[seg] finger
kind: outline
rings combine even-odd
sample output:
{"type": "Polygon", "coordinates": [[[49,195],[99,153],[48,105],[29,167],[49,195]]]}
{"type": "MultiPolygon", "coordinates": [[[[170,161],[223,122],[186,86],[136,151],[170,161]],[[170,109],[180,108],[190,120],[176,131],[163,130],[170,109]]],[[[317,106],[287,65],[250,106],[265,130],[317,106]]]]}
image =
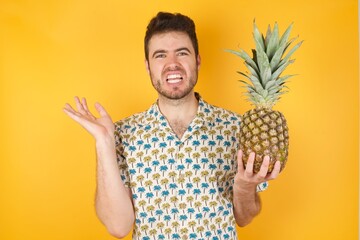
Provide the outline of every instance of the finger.
{"type": "Polygon", "coordinates": [[[243,174],[244,170],[244,166],[242,158],[243,157],[243,153],[242,150],[239,150],[237,155],[238,171],[239,173],[243,174]]]}
{"type": "Polygon", "coordinates": [[[65,106],[63,109],[64,112],[71,118],[77,122],[79,122],[80,118],[79,113],[75,111],[70,107],[69,108],[70,104],[69,106],[65,106]]]}
{"type": "Polygon", "coordinates": [[[77,96],[75,97],[74,97],[78,112],[80,112],[82,114],[86,114],[86,112],[82,104],[77,96]]]}
{"type": "Polygon", "coordinates": [[[68,116],[81,125],[90,132],[89,130],[91,126],[93,123],[86,118],[81,114],[81,113],[74,111],[68,103],[63,109],[63,110],[68,116]]]}
{"type": "Polygon", "coordinates": [[[97,118],[89,111],[87,103],[86,98],[82,98],[82,104],[86,113],[91,119],[95,120],[97,118]]]}
{"type": "Polygon", "coordinates": [[[272,180],[276,178],[279,175],[281,167],[281,163],[280,161],[276,161],[275,165],[274,166],[273,170],[268,178],[268,180],[272,180]]]}
{"type": "Polygon", "coordinates": [[[109,117],[109,115],[105,109],[100,103],[96,102],[95,105],[96,110],[97,110],[101,117],[109,117]]]}
{"type": "Polygon", "coordinates": [[[263,160],[262,164],[258,173],[258,177],[263,178],[265,178],[267,176],[268,172],[269,165],[270,161],[270,157],[269,156],[265,156],[263,159],[263,160]]]}
{"type": "Polygon", "coordinates": [[[245,172],[250,176],[254,175],[253,174],[253,168],[255,157],[255,153],[253,152],[251,152],[247,161],[245,172]]]}
{"type": "Polygon", "coordinates": [[[89,113],[90,113],[89,109],[88,108],[86,98],[82,98],[82,105],[85,111],[89,113]]]}
{"type": "Polygon", "coordinates": [[[75,113],[76,112],[72,107],[70,104],[66,103],[64,107],[64,110],[66,110],[70,112],[75,113]]]}

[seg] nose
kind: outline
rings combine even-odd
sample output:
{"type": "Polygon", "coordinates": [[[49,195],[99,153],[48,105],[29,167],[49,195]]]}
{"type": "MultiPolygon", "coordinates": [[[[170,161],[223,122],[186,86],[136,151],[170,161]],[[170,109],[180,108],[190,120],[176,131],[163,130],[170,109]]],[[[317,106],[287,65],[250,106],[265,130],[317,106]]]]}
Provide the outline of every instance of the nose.
{"type": "Polygon", "coordinates": [[[176,54],[169,54],[167,60],[167,68],[170,68],[171,70],[175,70],[180,67],[180,64],[177,58],[176,54]]]}

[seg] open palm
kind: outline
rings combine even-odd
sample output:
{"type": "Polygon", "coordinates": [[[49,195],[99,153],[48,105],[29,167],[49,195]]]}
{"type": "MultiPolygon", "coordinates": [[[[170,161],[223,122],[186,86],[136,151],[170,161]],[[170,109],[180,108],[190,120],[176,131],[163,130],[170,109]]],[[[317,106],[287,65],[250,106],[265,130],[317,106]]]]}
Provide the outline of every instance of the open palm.
{"type": "Polygon", "coordinates": [[[109,137],[113,138],[114,134],[114,125],[111,118],[102,105],[98,103],[95,103],[95,107],[101,117],[97,118],[89,111],[85,97],[80,101],[79,97],[75,97],[75,102],[77,110],[76,110],[69,104],[67,102],[64,108],[64,112],[70,117],[77,122],[83,127],[97,140],[98,140],[104,137],[109,137]]]}

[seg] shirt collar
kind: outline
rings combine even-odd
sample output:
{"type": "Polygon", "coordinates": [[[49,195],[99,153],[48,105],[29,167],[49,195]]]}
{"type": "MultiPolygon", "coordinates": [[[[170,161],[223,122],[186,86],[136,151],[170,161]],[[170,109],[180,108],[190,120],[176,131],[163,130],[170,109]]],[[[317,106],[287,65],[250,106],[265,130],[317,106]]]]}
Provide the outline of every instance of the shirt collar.
{"type": "MultiPolygon", "coordinates": [[[[197,113],[195,117],[189,126],[187,132],[191,132],[196,130],[206,123],[207,126],[214,125],[215,122],[214,107],[203,100],[199,93],[195,92],[195,95],[199,102],[198,107],[197,113]]],[[[170,131],[171,129],[165,117],[161,112],[156,101],[147,111],[145,116],[144,123],[148,125],[152,125],[152,127],[162,128],[166,130],[170,131]]]]}

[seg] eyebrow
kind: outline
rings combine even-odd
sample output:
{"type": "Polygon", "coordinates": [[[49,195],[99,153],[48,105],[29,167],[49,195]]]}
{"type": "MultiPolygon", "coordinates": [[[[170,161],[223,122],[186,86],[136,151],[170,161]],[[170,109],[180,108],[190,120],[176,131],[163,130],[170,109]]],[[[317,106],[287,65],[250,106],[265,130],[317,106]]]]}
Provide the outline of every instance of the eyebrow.
{"type": "MultiPolygon", "coordinates": [[[[186,47],[183,47],[176,49],[175,52],[185,51],[189,53],[191,53],[191,51],[186,47]]],[[[161,49],[157,50],[152,54],[152,57],[156,57],[154,56],[159,53],[164,53],[168,52],[168,51],[161,49]]]]}

